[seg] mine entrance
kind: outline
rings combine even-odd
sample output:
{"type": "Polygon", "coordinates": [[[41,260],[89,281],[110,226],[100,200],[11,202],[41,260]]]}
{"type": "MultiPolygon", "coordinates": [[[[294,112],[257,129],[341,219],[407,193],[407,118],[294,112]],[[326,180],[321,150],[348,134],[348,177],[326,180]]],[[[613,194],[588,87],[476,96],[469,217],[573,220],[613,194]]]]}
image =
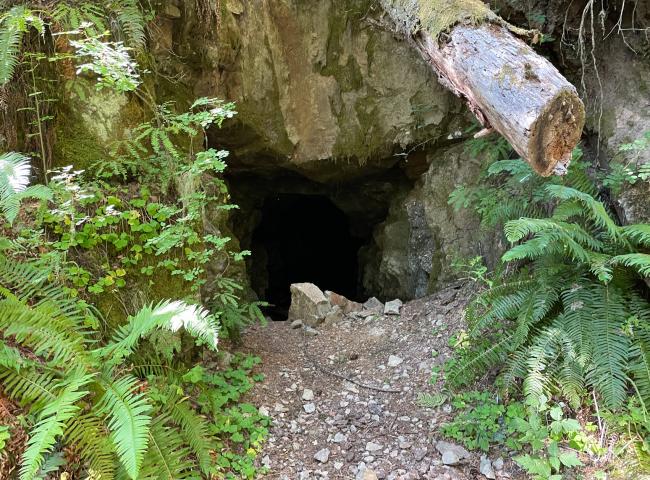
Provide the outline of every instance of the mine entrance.
{"type": "Polygon", "coordinates": [[[351,235],[349,221],[344,212],[335,206],[330,199],[322,195],[294,194],[278,194],[265,199],[262,209],[260,222],[253,233],[251,245],[255,270],[264,269],[266,275],[253,275],[253,287],[259,296],[275,306],[268,311],[274,318],[285,319],[290,303],[290,284],[300,282],[312,282],[324,290],[333,290],[352,299],[357,297],[359,281],[358,251],[364,241],[351,235]]]}

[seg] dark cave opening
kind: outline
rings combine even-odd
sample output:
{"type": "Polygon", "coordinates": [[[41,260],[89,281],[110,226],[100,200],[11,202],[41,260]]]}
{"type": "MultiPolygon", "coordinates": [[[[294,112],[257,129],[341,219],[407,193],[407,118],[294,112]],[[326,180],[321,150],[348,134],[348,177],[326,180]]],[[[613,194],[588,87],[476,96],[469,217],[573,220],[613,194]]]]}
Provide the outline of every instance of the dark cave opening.
{"type": "Polygon", "coordinates": [[[305,282],[314,283],[323,290],[332,290],[354,300],[358,297],[360,288],[358,251],[364,243],[364,238],[356,237],[352,234],[348,217],[326,195],[284,193],[270,196],[265,199],[261,211],[261,218],[253,233],[251,245],[255,270],[264,269],[266,275],[253,275],[253,287],[259,296],[272,305],[267,312],[275,319],[285,319],[291,300],[289,287],[292,283],[305,282]]]}

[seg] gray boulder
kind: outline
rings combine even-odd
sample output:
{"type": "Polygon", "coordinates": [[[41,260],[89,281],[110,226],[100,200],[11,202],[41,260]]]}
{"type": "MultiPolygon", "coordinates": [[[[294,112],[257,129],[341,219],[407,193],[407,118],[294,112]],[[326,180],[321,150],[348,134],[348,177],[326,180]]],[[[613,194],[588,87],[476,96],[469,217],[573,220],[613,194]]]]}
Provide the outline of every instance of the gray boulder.
{"type": "Polygon", "coordinates": [[[291,303],[288,317],[289,321],[302,320],[305,325],[310,326],[315,326],[322,323],[331,308],[331,305],[321,290],[315,285],[311,283],[297,283],[290,286],[291,296],[291,303]]]}
{"type": "Polygon", "coordinates": [[[397,299],[385,303],[384,309],[384,314],[389,315],[399,315],[400,313],[401,308],[403,304],[401,300],[397,299]]]}

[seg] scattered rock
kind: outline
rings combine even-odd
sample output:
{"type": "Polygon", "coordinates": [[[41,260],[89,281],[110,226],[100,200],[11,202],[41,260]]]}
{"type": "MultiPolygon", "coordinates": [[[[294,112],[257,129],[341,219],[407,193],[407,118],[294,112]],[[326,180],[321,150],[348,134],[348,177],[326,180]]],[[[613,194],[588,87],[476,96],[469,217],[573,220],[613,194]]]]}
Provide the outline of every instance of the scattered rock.
{"type": "Polygon", "coordinates": [[[284,413],[288,412],[289,410],[286,406],[281,403],[277,402],[276,402],[274,406],[274,410],[275,412],[284,413]]]}
{"type": "Polygon", "coordinates": [[[399,315],[400,313],[401,308],[403,304],[401,300],[397,299],[396,299],[386,303],[384,307],[384,314],[389,315],[399,315]]]}
{"type": "Polygon", "coordinates": [[[486,456],[482,455],[480,459],[480,463],[479,472],[487,478],[492,480],[497,479],[491,462],[486,456]]]}
{"type": "Polygon", "coordinates": [[[344,314],[348,314],[354,312],[358,312],[363,309],[363,305],[357,302],[352,301],[341,295],[331,291],[325,291],[325,295],[328,300],[332,306],[338,306],[344,314]]]}
{"type": "Polygon", "coordinates": [[[258,411],[260,415],[268,417],[270,413],[267,407],[263,406],[260,406],[258,410],[258,411]]]}
{"type": "Polygon", "coordinates": [[[298,329],[303,327],[303,321],[299,319],[298,319],[291,322],[290,327],[293,329],[298,329]]]}
{"type": "Polygon", "coordinates": [[[315,336],[319,335],[319,331],[314,328],[310,326],[305,326],[304,329],[305,334],[309,336],[315,336]]]}
{"type": "Polygon", "coordinates": [[[324,325],[331,325],[339,323],[344,319],[344,315],[343,311],[340,307],[335,305],[327,314],[324,319],[323,322],[324,325]]]}
{"type": "Polygon", "coordinates": [[[365,468],[360,469],[356,477],[356,480],[378,480],[378,477],[376,473],[372,470],[364,467],[365,468]]]}
{"type": "Polygon", "coordinates": [[[413,453],[415,460],[419,462],[419,461],[423,460],[427,453],[427,449],[425,448],[416,448],[413,452],[413,453]]]}
{"type": "Polygon", "coordinates": [[[412,443],[402,436],[401,435],[398,439],[399,441],[399,448],[404,450],[409,449],[412,447],[412,443]]]}
{"type": "Polygon", "coordinates": [[[305,325],[314,326],[322,323],[325,317],[331,308],[330,303],[319,288],[315,285],[311,283],[295,283],[290,286],[291,298],[291,303],[288,316],[289,320],[301,319],[305,325]]]}
{"type": "Polygon", "coordinates": [[[495,470],[500,471],[502,471],[504,467],[504,461],[502,457],[500,457],[496,459],[492,464],[495,470]]]}
{"type": "Polygon", "coordinates": [[[330,450],[328,448],[324,448],[320,450],[314,455],[314,459],[321,463],[326,463],[329,459],[330,454],[330,450]]]}
{"type": "Polygon", "coordinates": [[[387,366],[393,368],[399,366],[403,361],[404,360],[400,357],[395,355],[390,355],[388,359],[387,366]]]}
{"type": "Polygon", "coordinates": [[[382,446],[375,442],[371,441],[367,443],[365,449],[369,452],[376,452],[381,450],[382,448],[382,446]]]}
{"type": "MultiPolygon", "coordinates": [[[[246,335],[247,341],[253,340],[255,349],[265,355],[266,360],[260,369],[267,379],[256,386],[253,393],[256,405],[265,405],[273,417],[270,429],[270,436],[258,461],[262,464],[263,456],[268,454],[274,478],[317,480],[333,479],[388,480],[468,480],[475,477],[489,480],[479,473],[479,454],[466,459],[463,450],[445,454],[445,465],[430,438],[446,418],[443,408],[451,410],[448,398],[439,409],[412,409],[419,393],[429,384],[431,366],[447,360],[450,352],[446,338],[462,327],[462,309],[456,307],[445,313],[437,297],[432,296],[409,303],[408,308],[402,306],[399,316],[383,313],[390,310],[390,302],[379,311],[364,310],[343,315],[343,320],[331,327],[313,327],[302,321],[301,331],[287,335],[288,322],[270,322],[267,327],[253,327],[246,335]],[[440,337],[422,333],[430,331],[434,318],[444,312],[445,328],[440,337]],[[341,373],[345,378],[322,378],[317,370],[317,363],[332,371],[341,373]],[[388,395],[376,390],[384,388],[401,391],[396,395],[388,395]],[[308,328],[319,332],[319,337],[305,337],[308,328]],[[422,351],[437,352],[423,359],[422,351]],[[375,387],[363,388],[352,381],[375,387]]],[[[326,293],[331,306],[327,314],[340,315],[345,299],[326,293]]],[[[495,467],[495,460],[491,466],[497,478],[504,477],[495,467]]],[[[463,292],[461,300],[452,301],[463,305],[468,294],[463,292]]],[[[489,474],[484,464],[482,472],[489,474]]]]}
{"type": "Polygon", "coordinates": [[[443,441],[438,441],[436,444],[436,448],[441,455],[443,464],[448,465],[455,465],[462,461],[470,456],[469,452],[464,448],[458,445],[451,443],[443,441]]]}
{"type": "Polygon", "coordinates": [[[372,311],[378,313],[383,313],[384,307],[384,305],[377,298],[373,297],[372,297],[366,301],[363,305],[363,309],[365,310],[372,311]]]}

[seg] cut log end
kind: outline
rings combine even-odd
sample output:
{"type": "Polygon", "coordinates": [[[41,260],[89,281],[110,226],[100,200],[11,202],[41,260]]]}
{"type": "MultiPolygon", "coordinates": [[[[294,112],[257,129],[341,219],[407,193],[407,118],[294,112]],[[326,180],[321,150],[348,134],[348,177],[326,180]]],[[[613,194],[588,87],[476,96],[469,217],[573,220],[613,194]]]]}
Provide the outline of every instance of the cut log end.
{"type": "Polygon", "coordinates": [[[531,129],[526,157],[536,172],[543,176],[549,176],[555,174],[561,175],[565,173],[572,156],[572,151],[579,142],[585,121],[585,110],[582,102],[573,88],[568,88],[560,91],[552,100],[548,102],[545,109],[539,116],[531,129]]]}

